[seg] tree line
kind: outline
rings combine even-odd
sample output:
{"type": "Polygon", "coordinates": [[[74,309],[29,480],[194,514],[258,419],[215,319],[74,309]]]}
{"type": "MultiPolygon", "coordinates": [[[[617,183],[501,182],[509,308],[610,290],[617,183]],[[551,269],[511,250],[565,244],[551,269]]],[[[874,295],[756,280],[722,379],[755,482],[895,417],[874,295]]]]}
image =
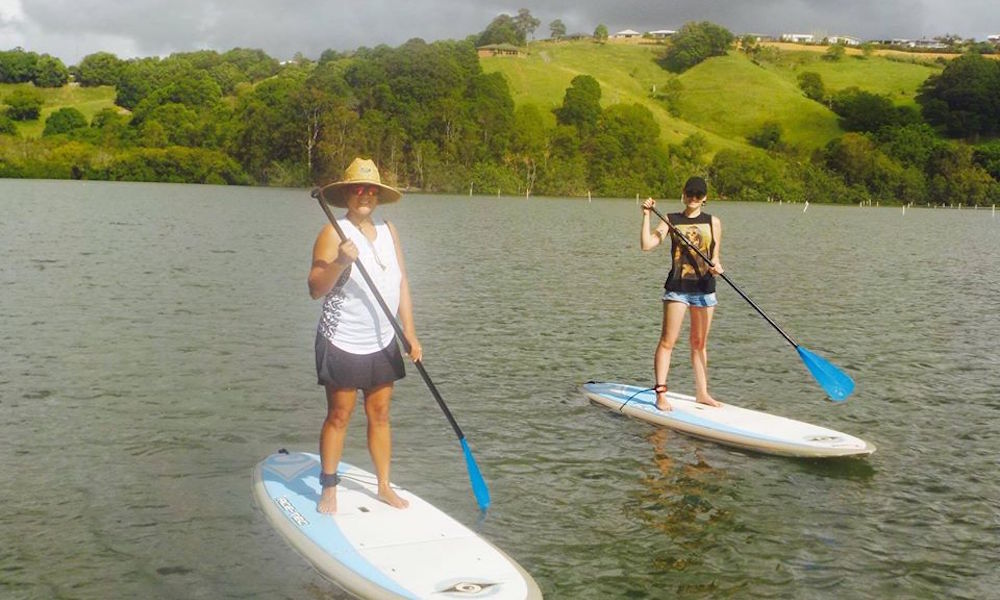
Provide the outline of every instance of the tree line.
{"type": "MultiPolygon", "coordinates": [[[[6,111],[0,118],[0,176],[307,186],[331,180],[356,154],[374,158],[390,181],[404,188],[436,192],[468,192],[568,196],[675,196],[684,178],[693,173],[707,175],[717,194],[741,200],[801,200],[858,203],[874,197],[883,201],[985,204],[1000,200],[1000,144],[994,140],[1000,120],[1000,63],[972,55],[957,58],[925,83],[919,98],[920,110],[894,107],[890,99],[852,88],[828,95],[818,74],[803,73],[799,82],[804,94],[836,111],[847,134],[808,156],[783,143],[780,123],[768,123],[749,138],[747,150],[722,150],[710,158],[706,139],[696,133],[678,145],[664,145],[651,110],[640,104],[601,105],[601,86],[589,74],[575,77],[554,111],[531,104],[515,106],[505,77],[482,71],[475,49],[491,29],[528,37],[540,23],[523,10],[517,17],[499,18],[477,37],[429,43],[415,38],[396,48],[381,46],[346,53],[327,50],[315,62],[300,55],[283,65],[259,49],[178,53],[165,58],[120,59],[105,51],[89,55],[68,70],[81,86],[114,86],[116,108],[103,110],[89,120],[73,107],[52,112],[40,140],[17,140],[13,121],[37,119],[42,103],[31,87],[22,87],[5,97],[6,111]]],[[[725,51],[735,38],[724,28],[705,22],[685,25],[665,51],[660,64],[677,72],[725,51]]],[[[21,65],[17,78],[30,77],[30,54],[19,49],[0,54],[0,68],[7,77],[7,63],[21,65]]],[[[42,58],[35,54],[35,74],[42,58]]]]}

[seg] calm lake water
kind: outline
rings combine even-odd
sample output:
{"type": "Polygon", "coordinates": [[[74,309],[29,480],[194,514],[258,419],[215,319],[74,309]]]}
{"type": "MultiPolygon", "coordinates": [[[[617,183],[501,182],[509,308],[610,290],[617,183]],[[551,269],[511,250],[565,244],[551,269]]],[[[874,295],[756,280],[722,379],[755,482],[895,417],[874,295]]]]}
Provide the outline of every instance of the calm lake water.
{"type": "MultiPolygon", "coordinates": [[[[838,429],[869,440],[879,448],[869,459],[828,462],[779,458],[740,452],[675,434],[588,404],[577,387],[590,378],[651,385],[666,253],[638,251],[639,210],[634,200],[411,196],[379,210],[398,226],[406,253],[426,367],[464,430],[493,495],[493,507],[479,520],[460,446],[414,368],[398,386],[394,404],[394,479],[481,533],[530,570],[548,598],[987,598],[1000,586],[1000,324],[1000,218],[985,210],[871,208],[710,202],[707,209],[724,221],[723,263],[729,275],[800,343],[851,373],[859,387],[842,406],[827,401],[790,346],[723,282],[710,344],[713,392],[718,399],[838,429]]],[[[199,186],[0,180],[0,598],[312,599],[344,596],[279,539],[250,500],[253,464],[279,448],[315,451],[324,408],[323,392],[315,383],[312,343],[321,303],[309,299],[305,283],[312,243],[326,218],[306,191],[199,186]]],[[[363,413],[356,412],[344,459],[369,469],[363,413]]],[[[686,345],[675,352],[671,388],[692,391],[686,345]]]]}

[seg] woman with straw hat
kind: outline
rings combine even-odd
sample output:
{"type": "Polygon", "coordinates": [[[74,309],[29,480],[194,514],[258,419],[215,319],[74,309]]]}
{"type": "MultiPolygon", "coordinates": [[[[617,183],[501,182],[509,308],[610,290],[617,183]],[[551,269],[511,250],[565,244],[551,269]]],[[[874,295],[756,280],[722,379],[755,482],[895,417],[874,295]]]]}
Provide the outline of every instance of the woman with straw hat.
{"type": "Polygon", "coordinates": [[[394,226],[373,214],[379,205],[398,201],[402,196],[399,191],[381,182],[377,167],[372,160],[357,158],[347,167],[341,180],[323,187],[320,192],[322,200],[332,206],[347,209],[337,222],[346,239],[342,239],[332,224],[326,224],[315,241],[308,283],[313,299],[325,298],[315,343],[318,383],[326,388],[327,410],[320,437],[322,495],[317,508],[320,513],[336,513],[337,471],[350,418],[356,403],[358,389],[363,390],[369,449],[378,480],[379,498],[391,506],[405,508],[408,502],[397,495],[390,485],[391,433],[389,422],[389,411],[394,382],[405,375],[404,365],[391,321],[380,309],[370,288],[352,263],[360,261],[390,308],[397,315],[410,348],[410,359],[421,361],[422,351],[415,332],[410,293],[397,231],[394,226]]]}

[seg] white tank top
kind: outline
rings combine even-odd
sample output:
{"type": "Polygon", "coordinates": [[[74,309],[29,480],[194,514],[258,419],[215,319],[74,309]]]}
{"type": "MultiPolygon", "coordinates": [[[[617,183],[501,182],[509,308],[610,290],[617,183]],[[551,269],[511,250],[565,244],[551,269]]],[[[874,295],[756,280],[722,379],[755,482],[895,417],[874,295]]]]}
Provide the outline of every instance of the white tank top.
{"type": "MultiPolygon", "coordinates": [[[[342,350],[355,354],[370,354],[385,348],[393,341],[395,331],[357,267],[352,264],[348,281],[334,287],[326,296],[318,329],[330,343],[342,350]]],[[[346,237],[354,242],[359,251],[358,258],[373,281],[394,316],[398,310],[402,277],[391,232],[383,219],[373,217],[376,234],[374,242],[370,240],[345,216],[336,220],[346,237]]]]}

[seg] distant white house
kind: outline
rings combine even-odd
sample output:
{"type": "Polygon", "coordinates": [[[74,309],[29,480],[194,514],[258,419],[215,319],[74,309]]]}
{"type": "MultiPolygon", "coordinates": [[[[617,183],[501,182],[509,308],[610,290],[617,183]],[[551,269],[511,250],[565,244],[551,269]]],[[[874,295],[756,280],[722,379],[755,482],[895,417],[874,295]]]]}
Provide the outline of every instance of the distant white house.
{"type": "Polygon", "coordinates": [[[882,45],[893,46],[908,46],[912,41],[908,39],[904,38],[891,38],[893,39],[874,40],[874,43],[882,45]]]}
{"type": "Polygon", "coordinates": [[[861,45],[862,41],[856,38],[848,36],[828,36],[827,40],[829,44],[841,44],[849,46],[857,46],[861,45]]]}
{"type": "Polygon", "coordinates": [[[987,37],[987,41],[994,44],[1000,44],[1000,34],[995,34],[997,35],[991,35],[987,37]]]}
{"type": "Polygon", "coordinates": [[[931,39],[922,39],[918,40],[908,41],[907,46],[913,48],[917,48],[934,50],[935,49],[944,49],[948,48],[948,45],[939,41],[931,39]]]}
{"type": "Polygon", "coordinates": [[[649,31],[648,34],[650,37],[657,38],[666,38],[674,35],[677,31],[671,30],[662,29],[662,30],[649,31]]]}
{"type": "Polygon", "coordinates": [[[624,39],[641,37],[641,34],[639,32],[629,29],[628,29],[617,32],[610,37],[617,39],[624,39]]]}
{"type": "Polygon", "coordinates": [[[815,36],[811,34],[803,34],[785,33],[780,36],[781,41],[797,43],[813,43],[815,40],[815,36]]]}

